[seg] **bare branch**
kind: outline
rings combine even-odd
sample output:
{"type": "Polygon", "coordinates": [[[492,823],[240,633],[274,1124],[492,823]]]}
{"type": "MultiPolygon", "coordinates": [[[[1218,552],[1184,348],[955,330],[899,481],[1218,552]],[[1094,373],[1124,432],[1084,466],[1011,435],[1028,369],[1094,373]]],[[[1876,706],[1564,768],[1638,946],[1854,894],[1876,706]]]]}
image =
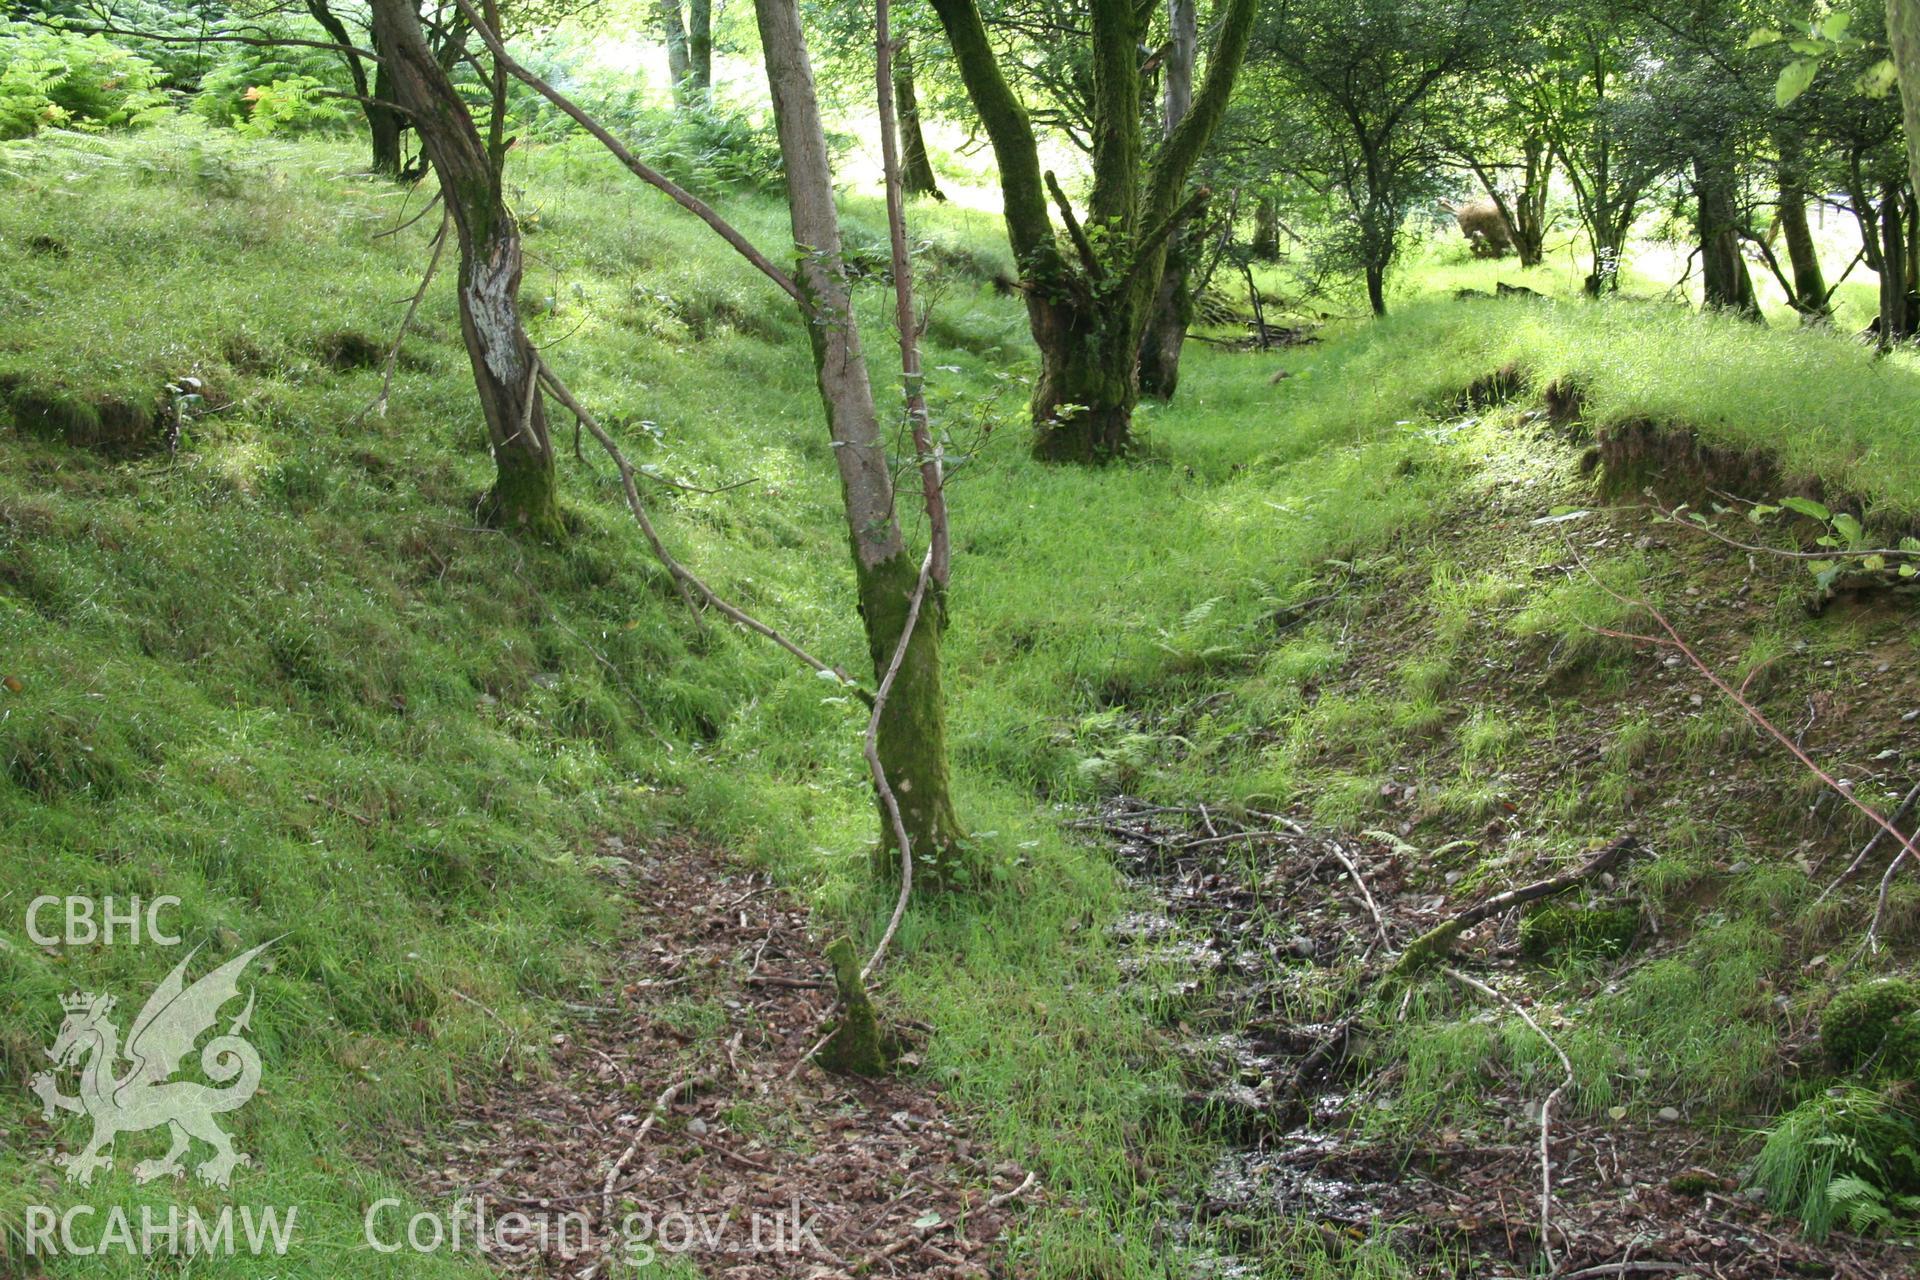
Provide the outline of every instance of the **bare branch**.
{"type": "Polygon", "coordinates": [[[782,271],[707,204],[638,159],[601,124],[548,83],[510,57],[497,34],[478,17],[469,0],[455,0],[460,9],[504,71],[535,90],[583,127],[639,178],[658,189],[699,218],[811,314],[813,309],[810,299],[788,274],[782,271]]]}

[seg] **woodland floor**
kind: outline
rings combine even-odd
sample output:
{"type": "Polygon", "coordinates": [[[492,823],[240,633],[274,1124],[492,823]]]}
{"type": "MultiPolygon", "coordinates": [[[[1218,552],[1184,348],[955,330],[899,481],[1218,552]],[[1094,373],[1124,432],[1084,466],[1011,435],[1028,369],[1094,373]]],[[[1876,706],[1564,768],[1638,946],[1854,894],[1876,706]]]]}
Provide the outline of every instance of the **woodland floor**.
{"type": "Polygon", "coordinates": [[[484,1198],[492,1221],[515,1211],[536,1219],[584,1213],[586,1229],[493,1253],[506,1275],[590,1279],[619,1273],[636,1244],[651,1244],[663,1265],[679,1254],[706,1275],[736,1280],[862,1275],[952,1278],[996,1275],[994,1243],[1007,1216],[1018,1211],[1022,1171],[987,1159],[938,1092],[908,1076],[874,1081],[828,1075],[811,1065],[787,1077],[819,1035],[832,983],[806,909],[784,891],[700,843],[667,839],[641,848],[611,836],[605,844],[615,888],[632,903],[631,930],[598,1006],[577,1006],[572,1027],[552,1038],[550,1074],[498,1078],[477,1089],[449,1133],[413,1141],[422,1192],[440,1202],[484,1198]],[[698,1085],[670,1102],[627,1160],[614,1187],[612,1223],[602,1219],[603,1181],[670,1085],[693,1078],[698,1085]],[[623,1240],[619,1229],[634,1212],[652,1219],[623,1240]]]}

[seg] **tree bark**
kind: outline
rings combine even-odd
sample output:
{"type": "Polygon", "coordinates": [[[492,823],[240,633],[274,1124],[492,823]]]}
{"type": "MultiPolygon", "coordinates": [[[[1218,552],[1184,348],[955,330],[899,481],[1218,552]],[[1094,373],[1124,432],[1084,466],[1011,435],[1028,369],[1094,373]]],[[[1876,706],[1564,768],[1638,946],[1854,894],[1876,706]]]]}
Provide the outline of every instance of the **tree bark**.
{"type": "MultiPolygon", "coordinates": [[[[793,238],[802,247],[795,272],[810,302],[807,328],[812,340],[816,375],[839,472],[864,627],[875,673],[884,676],[902,636],[920,568],[906,548],[895,510],[895,497],[845,270],[832,178],[810,64],[795,0],[754,0],[757,22],[785,167],[793,238]]],[[[946,742],[941,650],[947,615],[944,584],[932,583],[880,718],[877,748],[913,848],[916,881],[932,887],[961,887],[977,880],[952,800],[946,742]]],[[[894,835],[883,811],[881,863],[895,866],[894,835]]]]}
{"type": "Polygon", "coordinates": [[[903,38],[894,57],[892,78],[898,117],[898,130],[901,149],[904,193],[909,196],[925,196],[941,202],[946,198],[939,189],[922,131],[909,44],[903,38]]]}
{"type": "Polygon", "coordinates": [[[1889,347],[1909,336],[1913,330],[1907,275],[1908,255],[1903,219],[1904,193],[1900,187],[1889,183],[1883,190],[1878,221],[1880,233],[1879,312],[1880,346],[1889,347]]]}
{"type": "Polygon", "coordinates": [[[500,173],[459,93],[426,42],[414,0],[371,0],[372,22],[396,99],[408,113],[436,175],[456,229],[460,255],[458,294],[462,330],[496,465],[496,480],[483,506],[483,516],[495,526],[555,541],[566,536],[555,487],[553,450],[536,381],[537,358],[517,315],[517,297],[523,268],[518,228],[503,198],[500,173]]]}
{"type": "Polygon", "coordinates": [[[1374,263],[1368,263],[1365,267],[1365,281],[1370,309],[1375,316],[1384,316],[1387,312],[1384,291],[1384,268],[1374,263]]]}
{"type": "Polygon", "coordinates": [[[1697,208],[1696,227],[1703,264],[1704,303],[1705,308],[1730,310],[1756,320],[1760,318],[1751,281],[1740,247],[1734,189],[1735,177],[1729,156],[1696,157],[1694,168],[1697,208]]]}
{"type": "Polygon", "coordinates": [[[1886,23],[1892,55],[1899,74],[1899,89],[1902,100],[1910,185],[1914,191],[1920,192],[1920,0],[1886,0],[1886,23]]]}
{"type": "Polygon", "coordinates": [[[1173,227],[1192,202],[1184,198],[1187,180],[1225,112],[1254,22],[1256,0],[1228,0],[1207,75],[1186,116],[1168,136],[1151,166],[1144,163],[1139,52],[1145,14],[1129,0],[1092,0],[1089,16],[1094,94],[1093,180],[1087,220],[1101,231],[1098,250],[1066,207],[1062,211],[1081,261],[1071,265],[1056,243],[1031,119],[1005,78],[976,0],[933,0],[965,87],[992,145],[1001,179],[1003,214],[1027,299],[1030,326],[1043,363],[1030,407],[1035,427],[1034,456],[1044,461],[1106,462],[1130,451],[1132,414],[1140,392],[1136,375],[1140,342],[1163,274],[1173,227]]]}
{"type": "MultiPolygon", "coordinates": [[[[371,171],[377,175],[396,178],[401,176],[403,165],[401,139],[406,127],[405,117],[391,106],[389,77],[378,62],[370,82],[362,56],[351,49],[355,43],[344,24],[326,0],[306,0],[307,11],[337,45],[344,46],[339,55],[345,66],[369,129],[371,148],[371,171]]],[[[372,38],[374,52],[378,52],[378,38],[372,38]]]]}
{"type": "Polygon", "coordinates": [[[1807,192],[1796,149],[1783,139],[1779,184],[1779,217],[1782,234],[1786,244],[1793,280],[1794,306],[1805,322],[1816,322],[1827,314],[1827,290],[1815,240],[1806,213],[1807,192]]]}
{"type": "Polygon", "coordinates": [[[685,105],[693,73],[693,67],[688,37],[679,0],[656,0],[655,9],[656,21],[667,50],[670,82],[676,104],[685,105]]]}
{"type": "Polygon", "coordinates": [[[1269,195],[1260,197],[1256,202],[1253,236],[1250,247],[1252,257],[1261,261],[1275,261],[1279,256],[1279,215],[1277,198],[1269,195]]]}
{"type": "Polygon", "coordinates": [[[689,76],[692,87],[704,96],[710,94],[712,87],[712,0],[688,0],[688,30],[689,76]]]}
{"type": "MultiPolygon", "coordinates": [[[[1183,228],[1176,228],[1170,238],[1166,261],[1140,347],[1138,376],[1141,395],[1164,402],[1172,399],[1177,389],[1180,357],[1194,306],[1189,284],[1190,254],[1183,228]]],[[[1169,138],[1191,107],[1193,71],[1197,54],[1197,24],[1195,0],[1168,0],[1169,41],[1164,64],[1163,131],[1169,138]]]]}

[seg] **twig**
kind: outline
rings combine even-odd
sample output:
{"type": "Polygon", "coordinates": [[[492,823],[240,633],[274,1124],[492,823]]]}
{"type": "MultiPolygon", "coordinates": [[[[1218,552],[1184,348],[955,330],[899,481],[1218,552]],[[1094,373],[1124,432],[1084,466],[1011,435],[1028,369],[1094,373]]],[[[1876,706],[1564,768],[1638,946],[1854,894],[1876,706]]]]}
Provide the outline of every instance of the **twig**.
{"type": "Polygon", "coordinates": [[[601,1193],[602,1224],[612,1222],[612,1204],[615,1184],[620,1174],[637,1153],[647,1135],[677,1096],[714,1081],[712,1072],[704,1072],[675,1081],[658,1096],[650,1112],[631,1141],[609,1168],[603,1182],[601,1193]]]}
{"type": "Polygon", "coordinates": [[[497,34],[475,13],[470,0],[455,0],[459,8],[498,63],[509,74],[531,87],[583,127],[640,179],[664,193],[699,218],[799,304],[805,314],[813,314],[813,301],[788,274],[778,268],[734,227],[718,215],[711,207],[638,159],[601,124],[547,82],[511,58],[497,34]]]}
{"type": "Polygon", "coordinates": [[[1024,1180],[1016,1187],[1010,1190],[991,1197],[987,1202],[985,1208],[993,1209],[1019,1198],[1037,1182],[1037,1175],[1032,1172],[1028,1172],[1024,1180]]]}
{"type": "Polygon", "coordinates": [[[1733,688],[1691,648],[1666,616],[1646,601],[1629,598],[1614,590],[1594,574],[1581,554],[1568,542],[1567,547],[1591,581],[1617,602],[1629,608],[1642,610],[1660,626],[1667,638],[1612,630],[1588,625],[1588,630],[1614,638],[1677,649],[1708,681],[1739,706],[1747,718],[1786,748],[1793,756],[1831,790],[1900,844],[1902,852],[1891,862],[1882,881],[1880,899],[1864,940],[1864,948],[1875,950],[1892,877],[1908,856],[1920,854],[1912,840],[1818,765],[1795,741],[1787,736],[1737,690],[1733,688]]]}
{"type": "Polygon", "coordinates": [[[1564,1072],[1563,1082],[1550,1092],[1541,1105],[1539,1150],[1541,1165],[1540,1217],[1541,1244],[1549,1269],[1553,1268],[1553,1251],[1551,1237],[1551,1215],[1553,1198],[1550,1142],[1552,1108],[1563,1092],[1574,1084],[1574,1073],[1571,1061],[1556,1040],[1545,1032],[1530,1014],[1514,1000],[1492,987],[1449,966],[1441,970],[1449,979],[1481,993],[1511,1009],[1551,1048],[1560,1061],[1564,1072]]]}
{"type": "Polygon", "coordinates": [[[871,699],[843,669],[826,663],[810,654],[782,633],[721,598],[707,584],[671,555],[658,535],[639,497],[634,469],[606,431],[542,359],[537,366],[542,385],[568,409],[609,454],[619,471],[627,503],[656,557],[667,568],[689,609],[695,608],[689,591],[696,592],[713,608],[735,622],[771,640],[817,672],[832,675],[864,701],[871,699]]]}
{"type": "Polygon", "coordinates": [[[1697,1270],[1696,1265],[1652,1260],[1637,1261],[1629,1260],[1593,1266],[1565,1274],[1560,1280],[1594,1280],[1598,1277],[1623,1275],[1633,1273],[1676,1273],[1697,1270]]]}
{"type": "MultiPolygon", "coordinates": [[[[1867,844],[1850,864],[1816,899],[1815,906],[1823,902],[1858,871],[1886,835],[1885,829],[1877,829],[1867,844]]],[[[1889,821],[1895,829],[1910,815],[1920,797],[1920,784],[1916,784],[1907,794],[1889,821]]]]}
{"type": "Polygon", "coordinates": [[[356,426],[370,413],[377,412],[378,416],[384,417],[400,352],[405,339],[421,303],[436,273],[446,243],[451,217],[450,211],[444,211],[440,227],[432,242],[432,253],[419,285],[411,299],[385,359],[381,387],[377,397],[357,414],[350,425],[356,426]]]}
{"type": "Polygon", "coordinates": [[[1329,846],[1355,883],[1375,924],[1383,945],[1391,945],[1387,928],[1381,912],[1357,866],[1336,841],[1329,841],[1329,846]]]}
{"type": "Polygon", "coordinates": [[[1804,560],[1826,560],[1872,556],[1899,558],[1920,558],[1920,552],[1896,548],[1868,548],[1839,551],[1828,549],[1812,552],[1792,550],[1743,542],[1722,533],[1710,524],[1687,520],[1678,515],[1655,504],[1650,507],[1673,524],[1702,533],[1731,547],[1752,553],[1759,553],[1787,559],[1804,560]]]}

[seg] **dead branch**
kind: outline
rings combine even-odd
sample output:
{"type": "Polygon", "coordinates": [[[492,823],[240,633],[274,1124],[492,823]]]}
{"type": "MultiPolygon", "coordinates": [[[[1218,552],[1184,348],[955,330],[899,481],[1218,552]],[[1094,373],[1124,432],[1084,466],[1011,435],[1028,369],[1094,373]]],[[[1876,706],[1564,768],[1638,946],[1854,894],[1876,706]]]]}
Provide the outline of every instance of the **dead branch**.
{"type": "Polygon", "coordinates": [[[1000,1193],[990,1198],[985,1207],[989,1209],[995,1208],[1019,1198],[1036,1184],[1037,1176],[1032,1172],[1028,1172],[1024,1180],[1015,1188],[1006,1192],[1000,1193]]]}
{"type": "Polygon", "coordinates": [[[613,1219],[612,1206],[615,1184],[619,1176],[634,1157],[648,1134],[676,1097],[683,1093],[714,1082],[715,1078],[712,1072],[702,1072],[676,1081],[663,1090],[632,1140],[609,1168],[602,1184],[601,1201],[603,1230],[613,1219]]]}
{"type": "Polygon", "coordinates": [[[541,358],[536,365],[542,385],[561,402],[603,447],[619,471],[628,507],[657,559],[666,567],[685,603],[699,617],[691,592],[729,619],[773,641],[815,671],[833,676],[865,701],[870,698],[846,672],[811,655],[784,634],[728,602],[682,564],[665,547],[641,502],[635,480],[635,471],[613,439],[541,358]]]}
{"type": "Polygon", "coordinates": [[[1365,904],[1375,924],[1382,945],[1391,946],[1385,921],[1358,867],[1336,841],[1329,841],[1328,845],[1359,889],[1365,904]]]}
{"type": "Polygon", "coordinates": [[[1612,870],[1641,847],[1635,837],[1628,835],[1619,838],[1603,848],[1578,869],[1497,894],[1458,913],[1409,945],[1393,968],[1393,972],[1407,973],[1445,959],[1462,933],[1485,920],[1512,908],[1564,892],[1612,870]]]}
{"type": "Polygon", "coordinates": [[[1594,572],[1570,541],[1566,545],[1590,580],[1617,602],[1629,608],[1642,610],[1658,624],[1666,638],[1589,626],[1590,631],[1613,638],[1678,650],[1704,677],[1740,708],[1747,718],[1786,748],[1795,758],[1847,804],[1859,811],[1884,833],[1892,836],[1901,845],[1901,853],[1893,859],[1882,879],[1880,897],[1865,937],[1864,949],[1878,950],[1878,928],[1882,921],[1892,877],[1909,856],[1920,855],[1913,842],[1871,806],[1854,796],[1852,788],[1843,786],[1813,760],[1799,744],[1774,725],[1741,691],[1735,689],[1695,652],[1665,615],[1646,601],[1629,598],[1606,585],[1594,572]]]}
{"type": "Polygon", "coordinates": [[[640,179],[659,190],[706,223],[716,233],[799,304],[805,314],[812,314],[813,304],[809,297],[787,273],[781,270],[707,204],[637,158],[602,125],[547,82],[511,58],[497,34],[478,16],[469,0],[455,0],[459,8],[493,56],[499,66],[550,101],[594,137],[640,179]]]}
{"type": "MultiPolygon", "coordinates": [[[[1877,829],[1863,849],[1841,874],[1819,895],[1814,905],[1819,905],[1857,872],[1886,836],[1885,829],[1877,829]]],[[[1920,785],[1916,785],[1907,794],[1889,821],[1896,829],[1910,815],[1920,797],[1920,785]]]]}
{"type": "Polygon", "coordinates": [[[411,299],[385,359],[381,387],[375,399],[357,414],[350,425],[357,426],[370,412],[384,418],[401,349],[419,307],[436,273],[447,239],[447,234],[451,221],[451,213],[443,210],[443,220],[432,242],[432,253],[419,285],[411,299]]]}
{"type": "Polygon", "coordinates": [[[1470,988],[1506,1006],[1521,1018],[1553,1051],[1560,1061],[1564,1072],[1562,1082],[1551,1091],[1541,1105],[1539,1149],[1541,1166],[1540,1219],[1541,1246],[1549,1268],[1553,1269],[1553,1252],[1551,1238],[1551,1215],[1553,1198],[1550,1142],[1552,1108],[1563,1092],[1574,1085],[1574,1073],[1570,1059],[1555,1039],[1549,1035],[1522,1006],[1498,990],[1451,967],[1441,970],[1450,980],[1470,988]]]}

